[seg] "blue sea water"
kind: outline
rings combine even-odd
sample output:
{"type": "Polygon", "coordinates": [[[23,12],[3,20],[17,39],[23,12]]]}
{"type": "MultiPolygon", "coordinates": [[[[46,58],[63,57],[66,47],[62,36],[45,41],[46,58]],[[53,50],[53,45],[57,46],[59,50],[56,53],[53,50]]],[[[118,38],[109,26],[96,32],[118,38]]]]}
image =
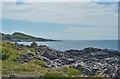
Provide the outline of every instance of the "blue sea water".
{"type": "MultiPolygon", "coordinates": [[[[66,50],[75,49],[79,50],[89,47],[99,48],[103,49],[108,48],[106,49],[111,49],[118,50],[118,40],[65,40],[63,41],[59,42],[61,41],[56,41],[42,42],[35,42],[39,45],[46,45],[51,48],[58,50],[65,51],[66,50]]],[[[17,42],[20,44],[30,45],[32,43],[30,42],[17,42]]]]}

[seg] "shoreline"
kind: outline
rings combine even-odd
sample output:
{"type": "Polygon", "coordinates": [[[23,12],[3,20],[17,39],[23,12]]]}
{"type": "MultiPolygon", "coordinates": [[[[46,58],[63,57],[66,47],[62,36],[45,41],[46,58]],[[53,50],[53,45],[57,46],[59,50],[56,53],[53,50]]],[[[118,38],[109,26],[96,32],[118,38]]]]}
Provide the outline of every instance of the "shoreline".
{"type": "MultiPolygon", "coordinates": [[[[72,50],[60,51],[53,49],[50,48],[45,45],[36,46],[38,45],[35,43],[34,43],[30,45],[32,46],[30,47],[35,48],[36,51],[40,51],[42,52],[37,53],[39,52],[36,52],[36,55],[39,55],[41,53],[44,60],[48,62],[46,62],[46,67],[51,67],[49,68],[53,67],[57,68],[62,67],[65,65],[67,66],[70,67],[72,66],[77,69],[81,71],[83,69],[87,69],[83,67],[88,67],[89,68],[86,72],[84,71],[83,71],[85,75],[91,75],[93,76],[97,74],[95,73],[99,73],[94,71],[94,66],[93,64],[93,68],[90,68],[90,67],[90,66],[88,65],[93,62],[94,63],[95,63],[95,61],[97,66],[97,63],[101,63],[101,65],[104,58],[104,62],[105,60],[107,64],[111,66],[112,66],[112,64],[116,64],[117,62],[116,63],[112,63],[111,65],[110,64],[108,61],[108,57],[110,60],[112,55],[113,59],[118,57],[118,61],[119,60],[120,52],[116,50],[105,49],[93,48],[94,47],[85,48],[82,50],[72,50]],[[43,51],[47,51],[43,53],[42,51],[43,51]],[[89,64],[87,62],[91,62],[89,64]],[[75,64],[79,63],[78,64],[78,65],[75,64]],[[85,65],[82,64],[87,64],[85,65]],[[89,71],[90,70],[91,70],[91,72],[89,71]],[[107,60],[106,58],[107,56],[107,60]],[[62,65],[63,63],[64,65],[62,65]],[[51,62],[53,63],[50,63],[51,62]]],[[[105,69],[107,66],[106,64],[105,69]]],[[[99,71],[99,66],[98,69],[99,71]]],[[[113,67],[114,69],[114,66],[113,67]]]]}
{"type": "MultiPolygon", "coordinates": [[[[35,42],[39,45],[47,45],[47,46],[56,50],[64,51],[71,50],[71,49],[74,50],[84,50],[82,49],[91,47],[95,48],[104,49],[115,50],[119,51],[119,49],[114,45],[115,46],[110,46],[110,44],[106,43],[109,45],[104,46],[104,44],[99,44],[104,42],[104,40],[99,40],[100,41],[102,41],[97,43],[95,42],[95,43],[94,45],[94,41],[95,41],[99,41],[98,40],[77,40],[77,41],[79,44],[83,43],[81,42],[89,43],[91,44],[88,44],[88,46],[85,44],[84,43],[82,47],[82,45],[75,46],[73,43],[78,44],[76,43],[76,40],[63,40],[61,41],[41,41],[35,42]],[[59,46],[63,45],[64,46],[65,45],[64,49],[62,46],[62,48],[59,46]],[[55,43],[57,46],[56,48],[54,45],[55,43]],[[72,46],[71,47],[72,44],[74,45],[72,46]],[[78,42],[80,41],[80,43],[78,42]],[[80,46],[80,49],[79,47],[80,46]]],[[[20,44],[30,45],[32,42],[17,42],[20,44]]],[[[113,41],[118,41],[116,40],[107,40],[112,42],[113,41]]],[[[115,43],[117,42],[113,43],[113,44],[117,44],[115,43]]],[[[14,41],[13,43],[15,43],[14,41]]]]}
{"type": "MultiPolygon", "coordinates": [[[[26,64],[31,62],[34,63],[38,63],[38,60],[41,64],[36,65],[36,66],[40,66],[45,68],[46,69],[51,69],[49,70],[56,69],[60,69],[66,67],[71,69],[72,68],[76,69],[80,72],[85,76],[87,77],[92,76],[94,77],[98,75],[98,74],[102,74],[105,77],[111,76],[114,77],[119,77],[120,72],[120,52],[115,50],[106,49],[92,48],[94,47],[85,48],[82,50],[72,50],[61,51],[53,49],[50,48],[45,45],[42,45],[38,46],[34,41],[30,46],[22,44],[15,43],[15,46],[17,46],[18,50],[26,52],[27,53],[22,53],[18,52],[19,57],[18,57],[11,61],[14,62],[21,64],[26,64]]],[[[10,43],[8,42],[7,44],[9,45],[10,43]]],[[[20,77],[19,73],[18,76],[19,77],[20,77]]],[[[41,74],[43,72],[42,70],[41,74]]],[[[81,76],[80,74],[79,76],[81,76]]]]}

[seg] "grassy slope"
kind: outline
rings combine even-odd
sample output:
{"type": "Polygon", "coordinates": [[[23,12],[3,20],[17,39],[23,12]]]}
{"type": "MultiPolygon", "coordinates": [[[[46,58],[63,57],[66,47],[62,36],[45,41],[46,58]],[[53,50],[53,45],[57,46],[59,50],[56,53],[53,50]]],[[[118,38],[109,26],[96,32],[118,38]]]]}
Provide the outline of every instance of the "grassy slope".
{"type": "MultiPolygon", "coordinates": [[[[4,57],[2,63],[2,73],[3,71],[2,75],[5,76],[7,76],[14,73],[15,74],[19,74],[17,75],[23,74],[20,76],[31,76],[29,77],[34,76],[39,77],[37,76],[46,77],[68,77],[77,76],[79,77],[82,73],[77,70],[73,68],[71,68],[63,67],[59,69],[45,68],[41,66],[42,65],[34,62],[24,63],[18,63],[13,61],[14,59],[19,58],[20,58],[20,54],[26,54],[26,55],[28,54],[27,51],[24,51],[17,47],[16,46],[16,45],[10,42],[2,42],[2,48],[0,45],[0,49],[2,49],[2,56],[4,57]]],[[[40,61],[40,62],[41,63],[43,60],[40,61]]]]}
{"type": "Polygon", "coordinates": [[[51,41],[53,40],[49,39],[38,38],[28,35],[22,33],[16,32],[11,35],[7,34],[3,34],[2,32],[2,40],[15,41],[19,41],[17,42],[24,41],[30,41],[28,42],[35,41],[51,41]]]}
{"type": "Polygon", "coordinates": [[[36,65],[36,64],[32,62],[28,63],[19,63],[12,61],[15,59],[20,57],[19,53],[20,54],[28,54],[27,51],[24,51],[19,48],[15,46],[15,44],[8,42],[3,42],[2,45],[2,55],[4,55],[3,52],[7,54],[5,55],[9,55],[9,57],[5,58],[2,62],[3,74],[1,75],[5,76],[3,75],[8,75],[13,73],[17,74],[21,74],[25,72],[34,72],[38,71],[41,72],[42,70],[42,73],[46,72],[46,69],[40,66],[41,65],[36,65]]]}

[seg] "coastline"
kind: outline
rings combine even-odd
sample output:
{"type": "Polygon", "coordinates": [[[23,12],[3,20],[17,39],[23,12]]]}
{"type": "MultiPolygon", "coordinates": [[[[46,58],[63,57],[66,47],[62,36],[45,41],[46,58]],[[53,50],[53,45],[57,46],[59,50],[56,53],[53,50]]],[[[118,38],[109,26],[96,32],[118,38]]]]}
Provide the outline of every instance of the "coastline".
{"type": "MultiPolygon", "coordinates": [[[[51,48],[58,50],[64,51],[72,49],[75,50],[81,50],[85,48],[91,47],[103,49],[107,49],[118,50],[118,41],[116,40],[76,40],[78,41],[74,40],[64,40],[60,41],[53,41],[39,42],[35,42],[39,45],[45,45],[51,48]]],[[[17,42],[20,44],[30,45],[32,42],[17,42]]]]}
{"type": "MultiPolygon", "coordinates": [[[[63,51],[55,50],[50,48],[45,45],[42,45],[38,46],[34,41],[30,46],[16,43],[15,44],[19,49],[21,51],[26,51],[27,54],[23,53],[19,54],[21,56],[14,59],[13,58],[14,62],[23,64],[27,63],[26,64],[31,62],[35,63],[39,61],[40,61],[45,64],[43,65],[39,65],[47,69],[60,69],[66,66],[66,67],[70,68],[72,67],[78,70],[79,70],[79,72],[83,73],[83,75],[88,77],[91,76],[98,76],[96,75],[101,74],[105,76],[103,77],[111,76],[113,77],[120,76],[120,75],[118,75],[120,72],[119,73],[120,67],[120,52],[116,50],[105,49],[93,48],[94,47],[85,48],[82,50],[72,50],[63,51]],[[108,72],[110,73],[105,73],[108,72]],[[117,75],[112,75],[115,74],[117,75]],[[116,71],[117,69],[117,73],[116,71]],[[34,57],[36,58],[33,58],[34,57]],[[110,68],[112,69],[109,69],[110,68]]],[[[18,76],[20,76],[19,74],[18,76]]]]}

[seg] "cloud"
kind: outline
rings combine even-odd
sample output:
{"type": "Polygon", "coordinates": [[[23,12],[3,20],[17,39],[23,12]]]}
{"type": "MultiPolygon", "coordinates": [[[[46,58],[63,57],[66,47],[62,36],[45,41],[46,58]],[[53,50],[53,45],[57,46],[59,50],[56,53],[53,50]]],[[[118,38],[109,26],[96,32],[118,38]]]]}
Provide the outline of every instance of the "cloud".
{"type": "Polygon", "coordinates": [[[1,0],[1,2],[17,2],[17,0],[1,0]]]}
{"type": "Polygon", "coordinates": [[[117,9],[117,4],[106,5],[95,3],[48,3],[44,3],[40,2],[42,3],[25,3],[22,5],[16,5],[16,3],[4,3],[3,6],[3,18],[13,19],[20,20],[24,20],[34,22],[46,22],[50,23],[67,24],[83,24],[97,26],[116,26],[117,24],[117,12],[114,11],[117,9]]]}
{"type": "MultiPolygon", "coordinates": [[[[118,16],[117,7],[118,9],[117,3],[113,3],[109,4],[109,5],[105,3],[104,4],[85,2],[77,2],[79,3],[73,2],[66,3],[62,2],[58,3],[54,2],[49,2],[43,3],[45,2],[40,2],[34,3],[36,2],[30,2],[32,3],[25,2],[25,3],[18,5],[15,4],[17,3],[3,3],[3,18],[18,20],[28,21],[33,22],[38,22],[43,23],[41,22],[48,23],[67,24],[72,25],[70,26],[69,26],[65,29],[59,32],[53,33],[54,32],[46,33],[40,33],[35,35],[38,36],[51,38],[68,39],[72,39],[76,40],[83,39],[89,40],[90,39],[117,39],[118,30],[118,16]],[[77,27],[73,25],[78,25],[78,27],[77,27]],[[87,27],[83,26],[86,25],[87,25],[87,27]]],[[[30,33],[34,35],[36,34],[32,33],[30,33]]],[[[51,25],[50,27],[52,27],[51,25]]]]}
{"type": "Polygon", "coordinates": [[[92,0],[83,0],[85,1],[81,0],[24,0],[24,2],[90,2],[92,0]]]}
{"type": "Polygon", "coordinates": [[[55,38],[56,40],[56,38],[59,39],[63,38],[61,39],[76,40],[102,40],[100,39],[104,40],[108,40],[109,38],[109,40],[118,39],[118,29],[116,28],[106,28],[98,27],[92,28],[94,27],[90,28],[92,27],[87,28],[89,27],[69,27],[64,30],[58,33],[51,33],[53,32],[49,33],[40,33],[39,35],[43,37],[55,38]]]}
{"type": "Polygon", "coordinates": [[[120,0],[2,0],[2,2],[118,2],[120,0]]]}

